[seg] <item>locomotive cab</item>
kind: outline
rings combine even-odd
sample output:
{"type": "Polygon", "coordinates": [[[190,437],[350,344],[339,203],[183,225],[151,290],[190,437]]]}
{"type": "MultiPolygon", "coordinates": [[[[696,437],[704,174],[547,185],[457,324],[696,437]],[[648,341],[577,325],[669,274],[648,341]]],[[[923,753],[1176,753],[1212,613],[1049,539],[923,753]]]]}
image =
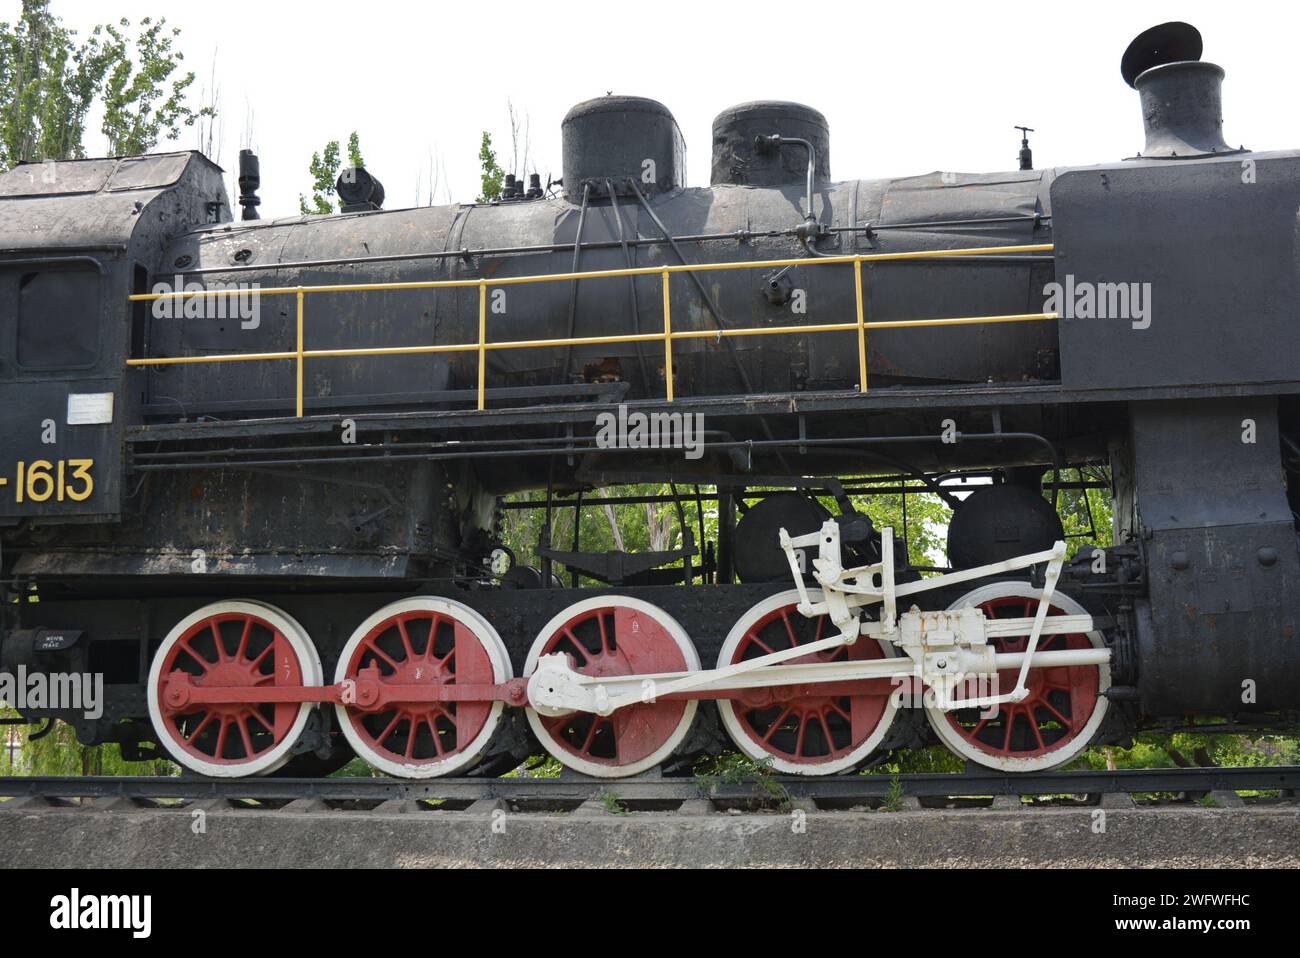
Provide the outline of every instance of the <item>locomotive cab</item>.
{"type": "Polygon", "coordinates": [[[125,424],[135,418],[140,396],[131,392],[125,361],[146,351],[150,318],[147,304],[128,304],[129,294],[147,291],[157,250],[166,235],[189,226],[230,218],[220,169],[197,151],[139,157],[22,164],[0,176],[0,525],[17,526],[26,519],[41,524],[115,521],[123,514],[122,449],[125,424]]]}

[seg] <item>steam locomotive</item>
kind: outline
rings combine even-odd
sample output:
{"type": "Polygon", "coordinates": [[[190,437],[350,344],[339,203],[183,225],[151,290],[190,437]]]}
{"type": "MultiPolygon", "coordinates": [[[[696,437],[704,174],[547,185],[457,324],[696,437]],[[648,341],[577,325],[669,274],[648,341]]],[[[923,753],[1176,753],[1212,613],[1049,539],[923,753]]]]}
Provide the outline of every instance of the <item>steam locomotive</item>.
{"type": "Polygon", "coordinates": [[[845,773],[903,748],[938,742],[973,764],[1024,772],[1063,765],[1092,743],[1127,741],[1138,728],[1291,728],[1300,709],[1300,554],[1296,535],[1300,154],[1230,148],[1221,134],[1220,68],[1203,60],[1196,28],[1168,22],[1133,40],[1121,73],[1141,97],[1146,144],[1135,156],[1090,167],[1034,170],[1026,136],[1015,172],[832,181],[827,121],[802,104],[754,101],[723,111],[713,123],[710,185],[686,186],[683,136],[667,107],[650,99],[607,95],[575,106],[563,120],[563,179],[515,181],[493,202],[389,211],[372,172],[344,170],[340,214],[259,220],[257,157],[241,154],[237,220],[215,164],[196,152],[18,165],[0,178],[0,674],[103,676],[102,710],[25,702],[23,722],[70,722],[83,743],[118,742],[127,758],[169,757],[195,775],[324,774],[357,755],[391,776],[497,775],[544,751],[578,774],[606,777],[683,772],[697,755],[733,748],[788,774],[845,773]],[[680,542],[653,552],[593,551],[554,535],[559,512],[653,499],[681,511],[680,542]],[[859,492],[940,495],[953,509],[943,567],[913,548],[914,529],[888,527],[853,506],[859,492]],[[1058,496],[1101,473],[1115,504],[1115,545],[1067,559],[1058,496]],[[670,425],[701,416],[698,452],[605,439],[603,427],[635,418],[670,425]],[[537,563],[518,563],[502,537],[505,511],[523,506],[543,513],[537,563]],[[716,534],[685,521],[684,501],[718,515],[716,534]]]}

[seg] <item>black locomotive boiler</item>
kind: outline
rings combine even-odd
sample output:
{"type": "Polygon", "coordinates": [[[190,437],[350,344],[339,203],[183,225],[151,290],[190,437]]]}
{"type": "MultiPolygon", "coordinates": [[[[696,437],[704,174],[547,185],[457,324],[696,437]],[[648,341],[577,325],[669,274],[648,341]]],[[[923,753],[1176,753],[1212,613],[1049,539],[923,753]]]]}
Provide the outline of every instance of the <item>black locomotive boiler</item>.
{"type": "Polygon", "coordinates": [[[387,211],[373,174],[345,170],[340,214],[258,220],[256,158],[242,155],[237,220],[215,165],[195,152],[21,165],[0,176],[0,666],[7,676],[98,674],[106,682],[103,713],[27,702],[24,720],[71,722],[84,743],[119,742],[128,758],[165,753],[196,774],[318,773],[358,755],[389,775],[499,774],[544,749],[576,772],[603,777],[685,769],[693,756],[732,747],[792,774],[845,772],[899,748],[937,741],[972,762],[1017,772],[1054,767],[1145,726],[1292,727],[1300,702],[1297,518],[1300,153],[1234,149],[1221,135],[1220,68],[1202,60],[1198,31],[1176,22],[1142,33],[1123,54],[1122,76],[1140,95],[1147,142],[1134,156],[1084,168],[1034,169],[1027,147],[1015,172],[832,181],[827,122],[802,104],[754,101],[721,112],[713,124],[710,185],[686,185],[683,133],[657,101],[612,95],[579,104],[564,118],[562,192],[510,178],[499,202],[387,211]],[[718,508],[716,542],[683,521],[680,546],[653,553],[593,552],[550,536],[555,513],[592,505],[592,490],[653,482],[718,508]],[[946,569],[923,568],[906,535],[854,510],[854,488],[942,495],[953,508],[946,569]],[[1115,546],[1064,562],[1057,502],[1065,471],[1105,469],[1115,504],[1115,546]],[[601,440],[601,426],[632,415],[669,425],[700,415],[699,455],[601,440]],[[505,496],[539,489],[545,518],[537,568],[515,565],[501,538],[505,496]],[[963,499],[947,483],[962,476],[988,481],[963,499]]]}

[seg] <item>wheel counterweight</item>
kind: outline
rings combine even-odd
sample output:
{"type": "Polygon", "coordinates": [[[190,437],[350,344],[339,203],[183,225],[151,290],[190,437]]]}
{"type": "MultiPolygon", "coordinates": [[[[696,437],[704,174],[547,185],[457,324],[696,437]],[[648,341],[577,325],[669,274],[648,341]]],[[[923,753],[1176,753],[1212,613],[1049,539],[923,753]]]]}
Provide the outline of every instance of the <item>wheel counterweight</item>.
{"type": "MultiPolygon", "coordinates": [[[[512,678],[506,647],[493,627],[478,613],[457,601],[435,597],[418,597],[397,601],[377,611],[358,627],[342,651],[334,678],[337,683],[362,679],[392,685],[494,685],[512,678]]],[[[474,765],[487,747],[501,719],[504,702],[484,700],[392,704],[376,711],[366,711],[349,704],[335,705],[339,726],[357,754],[382,772],[398,777],[423,778],[447,775],[474,765]]]]}
{"type": "MultiPolygon", "coordinates": [[[[696,671],[701,667],[696,650],[682,628],[668,613],[644,601],[620,596],[602,596],[575,603],[551,620],[541,631],[528,656],[524,675],[532,675],[542,654],[568,654],[575,671],[585,675],[606,677],[696,671]]],[[[549,753],[571,769],[597,777],[619,777],[643,772],[668,758],[688,733],[699,703],[693,700],[644,701],[615,710],[607,716],[577,711],[548,718],[529,708],[526,716],[536,736],[549,753]]]]}
{"type": "MultiPolygon", "coordinates": [[[[723,724],[735,745],[750,758],[770,762],[774,769],[790,774],[821,775],[845,771],[861,763],[880,744],[893,721],[898,705],[880,681],[830,683],[757,689],[717,703],[723,724]]],[[[837,631],[825,615],[810,619],[798,612],[799,593],[793,590],[772,596],[754,606],[736,623],[721,648],[718,668],[830,637],[837,631]]],[[[853,645],[790,659],[790,664],[854,661],[886,658],[890,648],[877,641],[861,639],[853,645]]],[[[813,593],[812,601],[820,601],[820,594],[813,593]]]]}
{"type": "MultiPolygon", "coordinates": [[[[1026,679],[1029,696],[1019,703],[1001,703],[995,710],[974,708],[946,712],[927,704],[927,719],[941,741],[955,753],[981,765],[1005,771],[1026,772],[1057,768],[1077,756],[1089,743],[1105,715],[1109,701],[1103,694],[1110,685],[1109,665],[1030,668],[1026,679]]],[[[950,607],[955,610],[969,605],[982,609],[988,619],[1034,617],[1041,593],[1027,583],[998,582],[973,591],[950,607]]],[[[1041,636],[1037,651],[1058,651],[1106,647],[1101,632],[1041,636]]],[[[999,653],[1024,652],[1028,636],[991,637],[990,641],[999,653]]],[[[1066,595],[1058,595],[1053,597],[1050,615],[1082,614],[1086,611],[1066,595]]],[[[1003,695],[1015,687],[1019,670],[1006,669],[999,671],[996,691],[1003,695]]]]}
{"type": "Polygon", "coordinates": [[[267,604],[249,600],[227,600],[203,607],[182,620],[167,634],[154,657],[147,689],[148,710],[162,745],[175,760],[190,770],[219,778],[267,774],[286,764],[314,706],[310,703],[264,704],[185,704],[185,697],[167,693],[172,680],[196,687],[286,687],[319,686],[323,680],[320,660],[303,627],[287,613],[267,604]]]}

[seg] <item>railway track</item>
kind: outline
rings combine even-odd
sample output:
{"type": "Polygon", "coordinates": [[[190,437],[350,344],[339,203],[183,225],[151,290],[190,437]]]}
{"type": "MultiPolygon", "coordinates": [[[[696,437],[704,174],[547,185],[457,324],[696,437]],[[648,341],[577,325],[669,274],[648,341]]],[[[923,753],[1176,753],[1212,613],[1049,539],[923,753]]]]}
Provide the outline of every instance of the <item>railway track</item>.
{"type": "Polygon", "coordinates": [[[501,801],[554,809],[613,798],[634,808],[639,804],[668,808],[674,803],[705,801],[721,807],[787,804],[794,801],[830,808],[872,805],[899,799],[968,800],[1066,795],[1096,797],[1113,794],[1178,793],[1188,796],[1216,793],[1226,796],[1245,790],[1279,791],[1284,798],[1294,798],[1300,785],[1300,766],[1149,769],[1106,771],[1057,771],[1017,775],[978,771],[961,774],[850,775],[819,778],[772,776],[734,783],[702,779],[645,776],[613,781],[566,775],[556,778],[450,778],[414,782],[388,778],[265,778],[225,780],[181,777],[0,777],[0,798],[31,799],[20,803],[0,802],[0,810],[66,803],[73,799],[120,800],[149,807],[163,801],[222,801],[233,804],[266,803],[273,808],[300,801],[326,803],[323,807],[376,807],[384,803],[437,802],[445,810],[467,809],[476,803],[501,801]]]}

